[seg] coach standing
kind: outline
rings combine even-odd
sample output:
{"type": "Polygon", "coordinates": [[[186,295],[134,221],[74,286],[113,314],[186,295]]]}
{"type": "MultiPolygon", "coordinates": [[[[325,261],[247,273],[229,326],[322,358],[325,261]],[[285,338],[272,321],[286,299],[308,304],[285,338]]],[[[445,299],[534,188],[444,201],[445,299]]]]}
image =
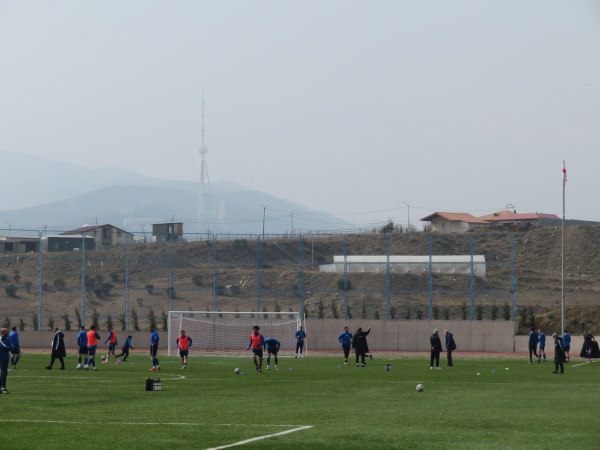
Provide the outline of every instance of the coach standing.
{"type": "Polygon", "coordinates": [[[442,346],[441,341],[439,336],[439,332],[436,328],[430,338],[431,350],[430,365],[430,369],[434,369],[434,361],[436,366],[435,369],[440,369],[439,364],[440,354],[442,350],[442,346]]]}
{"type": "Polygon", "coordinates": [[[447,330],[444,331],[446,343],[447,359],[447,366],[452,368],[453,364],[452,355],[452,351],[456,350],[456,344],[453,338],[453,334],[447,330]]]}

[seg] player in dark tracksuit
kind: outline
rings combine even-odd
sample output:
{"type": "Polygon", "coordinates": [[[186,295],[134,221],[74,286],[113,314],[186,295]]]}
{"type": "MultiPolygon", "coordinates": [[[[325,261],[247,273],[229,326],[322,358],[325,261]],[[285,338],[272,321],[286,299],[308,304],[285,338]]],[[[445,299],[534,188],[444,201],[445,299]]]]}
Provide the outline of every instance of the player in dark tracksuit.
{"type": "Polygon", "coordinates": [[[126,339],[121,351],[121,353],[117,355],[117,359],[124,355],[123,362],[125,362],[129,356],[130,349],[134,349],[134,348],[131,341],[132,337],[130,334],[126,339]]]}
{"type": "Polygon", "coordinates": [[[560,374],[564,373],[564,368],[563,364],[565,360],[565,353],[563,343],[563,339],[554,332],[552,336],[555,341],[555,355],[554,359],[555,363],[555,370],[551,373],[557,374],[560,366],[560,374]]]}
{"type": "Polygon", "coordinates": [[[534,354],[537,359],[538,355],[537,353],[538,335],[533,327],[532,329],[531,327],[531,331],[529,335],[529,341],[528,345],[529,351],[530,364],[533,363],[533,356],[534,354]]]}
{"type": "Polygon", "coordinates": [[[267,352],[267,365],[266,369],[269,370],[270,366],[271,355],[274,355],[275,370],[278,370],[278,352],[280,348],[280,343],[277,339],[273,338],[267,338],[264,342],[264,348],[267,352]]]}

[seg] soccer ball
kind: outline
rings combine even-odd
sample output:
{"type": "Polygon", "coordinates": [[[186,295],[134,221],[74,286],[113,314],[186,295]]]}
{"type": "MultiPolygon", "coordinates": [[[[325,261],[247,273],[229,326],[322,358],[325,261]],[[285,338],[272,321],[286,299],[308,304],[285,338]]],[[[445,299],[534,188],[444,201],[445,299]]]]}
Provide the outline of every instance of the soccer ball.
{"type": "Polygon", "coordinates": [[[104,356],[101,356],[101,360],[103,361],[106,360],[106,356],[102,355],[104,356]]]}
{"type": "Polygon", "coordinates": [[[419,384],[416,386],[416,390],[419,392],[423,392],[424,390],[424,386],[423,384],[419,384]]]}
{"type": "Polygon", "coordinates": [[[235,374],[240,374],[241,372],[240,368],[235,368],[234,371],[235,374]]]}

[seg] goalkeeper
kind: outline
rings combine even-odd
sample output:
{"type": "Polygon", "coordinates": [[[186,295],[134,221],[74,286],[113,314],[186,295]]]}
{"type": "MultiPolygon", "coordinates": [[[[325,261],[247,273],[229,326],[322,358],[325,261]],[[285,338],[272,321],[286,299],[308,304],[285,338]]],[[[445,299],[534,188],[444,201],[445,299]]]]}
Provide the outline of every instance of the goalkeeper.
{"type": "Polygon", "coordinates": [[[275,338],[267,338],[264,343],[264,348],[267,352],[267,365],[266,369],[269,370],[270,366],[271,355],[273,355],[275,364],[275,370],[278,370],[278,352],[280,348],[280,342],[275,338]]]}

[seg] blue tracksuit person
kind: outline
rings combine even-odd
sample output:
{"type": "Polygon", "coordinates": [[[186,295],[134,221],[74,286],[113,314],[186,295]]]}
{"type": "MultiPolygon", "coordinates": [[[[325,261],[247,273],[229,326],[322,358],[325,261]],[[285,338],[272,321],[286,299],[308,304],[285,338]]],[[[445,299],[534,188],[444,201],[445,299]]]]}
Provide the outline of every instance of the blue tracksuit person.
{"type": "Polygon", "coordinates": [[[529,351],[530,365],[533,361],[533,356],[534,354],[537,359],[538,355],[537,353],[538,335],[533,327],[532,329],[531,327],[531,331],[529,335],[529,341],[528,345],[529,351]]]}
{"type": "Polygon", "coordinates": [[[344,364],[348,366],[348,361],[350,349],[351,348],[352,340],[353,335],[349,331],[348,327],[346,326],[343,333],[337,338],[342,347],[344,354],[344,364]]]}
{"type": "Polygon", "coordinates": [[[264,348],[267,353],[267,365],[266,369],[269,370],[270,364],[271,355],[273,355],[275,364],[275,370],[278,370],[278,352],[280,348],[280,343],[277,339],[273,338],[267,338],[264,342],[264,348]]]}

